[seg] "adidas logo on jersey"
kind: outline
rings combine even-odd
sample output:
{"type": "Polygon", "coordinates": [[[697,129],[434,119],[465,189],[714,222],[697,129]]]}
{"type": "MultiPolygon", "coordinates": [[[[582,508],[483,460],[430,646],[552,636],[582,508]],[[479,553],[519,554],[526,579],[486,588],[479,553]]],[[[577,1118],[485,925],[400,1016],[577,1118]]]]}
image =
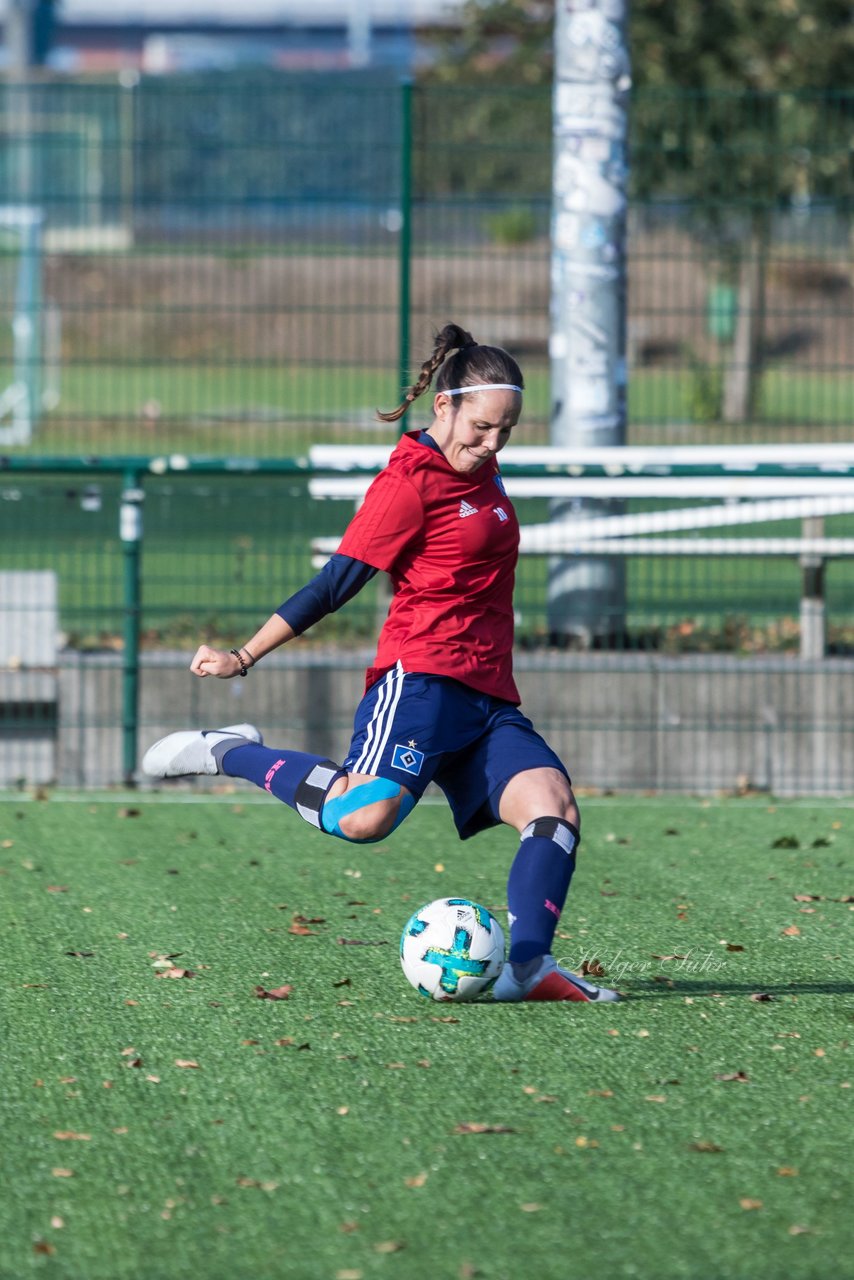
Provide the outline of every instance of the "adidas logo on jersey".
{"type": "Polygon", "coordinates": [[[470,504],[464,500],[461,500],[459,510],[459,514],[460,518],[468,517],[478,513],[478,508],[470,504]]]}

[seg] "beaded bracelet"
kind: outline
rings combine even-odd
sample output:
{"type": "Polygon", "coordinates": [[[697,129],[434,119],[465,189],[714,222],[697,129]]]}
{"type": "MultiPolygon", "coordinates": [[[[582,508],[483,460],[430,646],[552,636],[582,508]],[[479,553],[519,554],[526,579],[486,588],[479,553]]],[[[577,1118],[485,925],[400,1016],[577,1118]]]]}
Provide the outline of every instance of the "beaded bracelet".
{"type": "Polygon", "coordinates": [[[228,651],[237,658],[240,667],[240,671],[239,673],[241,677],[246,677],[250,668],[247,665],[240,650],[236,648],[233,648],[228,651]]]}

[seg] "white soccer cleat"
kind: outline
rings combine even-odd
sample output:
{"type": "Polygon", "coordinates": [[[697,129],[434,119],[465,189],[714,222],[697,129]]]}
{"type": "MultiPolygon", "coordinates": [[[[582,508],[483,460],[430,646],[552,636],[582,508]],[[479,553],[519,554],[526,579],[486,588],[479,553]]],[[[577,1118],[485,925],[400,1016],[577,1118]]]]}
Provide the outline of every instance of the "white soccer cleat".
{"type": "Polygon", "coordinates": [[[520,981],[515,976],[511,962],[507,961],[493,988],[493,999],[502,1002],[617,1002],[622,997],[614,990],[593,985],[584,979],[559,967],[553,956],[545,954],[537,968],[520,981]]]}
{"type": "Polygon", "coordinates": [[[213,749],[233,738],[233,746],[249,743],[263,744],[261,732],[253,725],[244,723],[213,730],[195,731],[180,731],[165,736],[150,747],[143,757],[142,771],[149,776],[159,778],[178,777],[192,775],[217,775],[222,772],[216,755],[224,754],[213,749]]]}

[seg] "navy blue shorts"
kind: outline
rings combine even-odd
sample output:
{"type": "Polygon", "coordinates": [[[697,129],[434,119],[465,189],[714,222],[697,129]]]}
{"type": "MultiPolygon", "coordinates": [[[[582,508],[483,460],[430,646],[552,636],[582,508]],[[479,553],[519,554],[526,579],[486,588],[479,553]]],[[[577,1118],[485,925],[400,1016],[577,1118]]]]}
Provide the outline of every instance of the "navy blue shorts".
{"type": "Polygon", "coordinates": [[[555,768],[570,779],[564,764],[515,705],[476,691],[448,677],[405,672],[399,663],[366,692],[356,712],[353,737],[343,766],[348,772],[375,775],[403,784],[419,800],[430,782],[435,782],[446,796],[462,840],[499,823],[498,805],[505,786],[516,774],[535,768],[555,768]]]}

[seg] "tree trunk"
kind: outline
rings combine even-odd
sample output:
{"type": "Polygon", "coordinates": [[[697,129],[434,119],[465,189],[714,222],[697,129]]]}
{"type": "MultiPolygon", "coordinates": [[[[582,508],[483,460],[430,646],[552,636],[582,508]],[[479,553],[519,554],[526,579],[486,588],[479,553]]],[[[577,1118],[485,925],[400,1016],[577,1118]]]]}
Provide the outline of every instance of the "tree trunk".
{"type": "Polygon", "coordinates": [[[749,237],[747,251],[741,260],[739,272],[736,324],[733,343],[725,368],[722,416],[725,423],[741,423],[749,421],[754,413],[761,374],[761,370],[765,307],[765,269],[767,245],[767,229],[754,226],[749,237]]]}

